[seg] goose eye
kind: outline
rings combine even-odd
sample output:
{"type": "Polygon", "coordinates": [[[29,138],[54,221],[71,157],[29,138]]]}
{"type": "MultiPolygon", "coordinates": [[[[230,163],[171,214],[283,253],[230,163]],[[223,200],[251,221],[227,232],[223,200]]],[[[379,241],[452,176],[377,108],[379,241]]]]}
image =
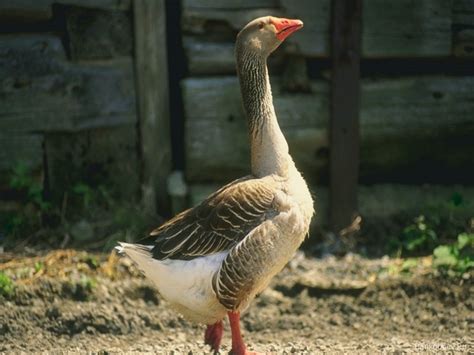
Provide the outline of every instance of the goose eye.
{"type": "Polygon", "coordinates": [[[259,26],[259,29],[262,29],[263,28],[265,24],[262,22],[260,22],[258,26],[259,26]]]}

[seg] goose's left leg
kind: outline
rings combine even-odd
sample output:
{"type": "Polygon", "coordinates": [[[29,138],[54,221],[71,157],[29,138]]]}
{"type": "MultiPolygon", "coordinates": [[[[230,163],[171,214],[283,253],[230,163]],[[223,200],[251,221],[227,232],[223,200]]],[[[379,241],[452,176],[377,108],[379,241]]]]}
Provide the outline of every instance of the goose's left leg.
{"type": "Polygon", "coordinates": [[[246,347],[241,334],[240,327],[240,312],[228,312],[228,316],[230,324],[231,329],[232,341],[232,348],[230,353],[234,355],[256,355],[259,353],[253,352],[246,351],[246,347]]]}
{"type": "Polygon", "coordinates": [[[223,334],[223,321],[219,321],[214,324],[210,325],[207,325],[206,331],[205,334],[205,344],[209,344],[211,348],[216,354],[219,350],[223,334]]]}

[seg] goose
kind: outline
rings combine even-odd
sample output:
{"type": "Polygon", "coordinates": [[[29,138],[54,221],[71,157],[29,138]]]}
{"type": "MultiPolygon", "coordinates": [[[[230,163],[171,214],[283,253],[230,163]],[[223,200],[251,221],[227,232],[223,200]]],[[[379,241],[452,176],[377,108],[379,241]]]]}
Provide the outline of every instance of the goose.
{"type": "Polygon", "coordinates": [[[240,332],[240,314],[246,310],[253,299],[267,287],[271,279],[286,265],[308,234],[310,222],[314,212],[312,197],[303,177],[297,169],[289,153],[289,148],[276,118],[266,60],[268,56],[291,34],[303,27],[303,21],[267,16],[252,20],[238,33],[235,48],[238,75],[245,115],[247,119],[251,146],[251,174],[225,185],[198,205],[179,214],[149,234],[157,238],[153,245],[119,243],[118,251],[130,258],[154,285],[162,297],[176,310],[189,320],[207,325],[204,339],[214,352],[218,352],[223,334],[223,318],[228,317],[231,330],[232,354],[249,354],[240,332]]]}

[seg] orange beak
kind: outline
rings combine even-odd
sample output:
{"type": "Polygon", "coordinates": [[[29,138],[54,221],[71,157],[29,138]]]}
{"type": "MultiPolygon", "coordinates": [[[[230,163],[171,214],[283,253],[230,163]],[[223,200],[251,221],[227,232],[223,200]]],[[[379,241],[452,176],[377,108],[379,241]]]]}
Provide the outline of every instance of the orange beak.
{"type": "Polygon", "coordinates": [[[271,22],[275,27],[277,32],[276,35],[279,40],[283,41],[290,35],[303,27],[303,21],[296,19],[291,19],[271,17],[271,22]]]}

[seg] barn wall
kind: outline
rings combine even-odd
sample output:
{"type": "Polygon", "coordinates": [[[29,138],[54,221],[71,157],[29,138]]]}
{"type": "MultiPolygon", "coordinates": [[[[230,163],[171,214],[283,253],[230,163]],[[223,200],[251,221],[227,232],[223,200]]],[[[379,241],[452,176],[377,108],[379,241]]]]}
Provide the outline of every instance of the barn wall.
{"type": "MultiPolygon", "coordinates": [[[[466,167],[474,166],[474,89],[474,8],[469,0],[403,0],[399,1],[363,0],[361,105],[360,114],[361,143],[360,184],[393,187],[392,191],[400,191],[400,184],[416,185],[429,183],[449,185],[454,192],[454,184],[473,185],[474,170],[466,167]]],[[[251,19],[268,14],[302,19],[306,27],[287,40],[269,60],[274,98],[278,118],[289,143],[292,156],[315,192],[328,183],[328,145],[330,62],[330,0],[280,0],[242,1],[182,0],[182,32],[189,74],[181,83],[185,114],[186,177],[191,186],[192,199],[195,204],[209,188],[246,174],[249,170],[249,151],[246,125],[241,105],[238,82],[236,78],[233,45],[237,31],[251,19]]]]}
{"type": "MultiPolygon", "coordinates": [[[[141,158],[138,125],[134,46],[134,28],[132,0],[22,0],[0,2],[0,192],[6,192],[10,170],[20,163],[29,167],[37,177],[45,182],[46,188],[59,198],[76,183],[107,184],[126,198],[139,196],[141,158]]],[[[362,184],[471,184],[474,180],[474,146],[472,142],[474,131],[474,8],[471,0],[402,0],[398,1],[368,0],[363,2],[361,109],[361,153],[360,180],[362,184]]],[[[233,45],[237,31],[251,19],[267,14],[302,18],[305,28],[287,41],[269,60],[277,113],[296,162],[313,188],[327,184],[329,147],[328,140],[330,64],[329,55],[329,36],[330,0],[227,0],[181,0],[181,37],[187,65],[186,77],[180,82],[184,111],[185,180],[190,185],[191,201],[198,201],[199,192],[246,174],[249,170],[247,134],[235,72],[233,45]]],[[[171,58],[169,69],[175,70],[176,62],[171,58]]]]}
{"type": "Polygon", "coordinates": [[[133,52],[133,32],[130,1],[114,0],[59,0],[51,1],[43,0],[27,1],[0,2],[0,173],[2,190],[7,189],[10,171],[19,164],[25,165],[47,184],[46,188],[59,198],[77,183],[85,183],[92,186],[105,185],[122,197],[135,199],[138,195],[139,183],[139,162],[137,158],[137,120],[133,52]]]}

